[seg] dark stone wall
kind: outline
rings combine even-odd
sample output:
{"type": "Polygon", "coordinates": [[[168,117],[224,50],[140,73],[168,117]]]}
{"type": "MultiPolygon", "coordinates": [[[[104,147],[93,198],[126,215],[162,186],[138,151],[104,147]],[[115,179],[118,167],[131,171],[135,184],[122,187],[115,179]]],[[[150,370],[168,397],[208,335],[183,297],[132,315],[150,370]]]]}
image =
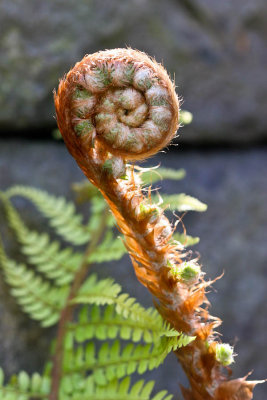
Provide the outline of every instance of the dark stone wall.
{"type": "Polygon", "coordinates": [[[165,65],[171,75],[175,77],[179,95],[184,99],[184,108],[190,110],[194,115],[194,122],[181,140],[191,143],[246,143],[267,141],[267,101],[266,94],[267,84],[266,75],[267,53],[267,4],[265,0],[212,1],[208,0],[135,0],[127,1],[113,0],[91,1],[61,0],[1,0],[0,5],[0,24],[1,28],[0,49],[0,67],[1,75],[0,98],[0,130],[5,137],[12,131],[21,129],[36,130],[34,134],[38,137],[40,127],[49,130],[55,125],[52,91],[57,85],[58,79],[86,54],[102,49],[129,46],[145,51],[165,65]]]}

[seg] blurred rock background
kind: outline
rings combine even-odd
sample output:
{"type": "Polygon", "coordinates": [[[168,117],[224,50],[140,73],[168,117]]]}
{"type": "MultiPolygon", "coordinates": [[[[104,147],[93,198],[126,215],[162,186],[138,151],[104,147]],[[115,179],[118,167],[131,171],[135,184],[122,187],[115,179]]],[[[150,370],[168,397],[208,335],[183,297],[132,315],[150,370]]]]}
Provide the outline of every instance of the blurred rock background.
{"type": "MultiPolygon", "coordinates": [[[[100,1],[90,0],[0,0],[0,190],[14,184],[34,185],[54,193],[71,197],[70,183],[82,179],[82,175],[62,144],[53,141],[51,132],[56,128],[52,92],[61,76],[87,53],[108,48],[129,46],[145,51],[164,64],[176,82],[178,95],[183,98],[183,107],[194,114],[193,123],[180,131],[179,146],[150,160],[150,165],[160,162],[165,166],[187,169],[187,179],[176,184],[167,182],[162,185],[167,192],[184,191],[209,204],[206,214],[189,213],[185,219],[188,233],[200,237],[201,241],[194,249],[200,252],[203,265],[208,277],[214,278],[224,270],[225,276],[214,286],[218,293],[211,293],[212,313],[223,319],[224,323],[220,330],[224,335],[224,340],[236,343],[236,351],[239,355],[234,370],[235,377],[243,375],[254,369],[253,379],[265,378],[267,361],[266,342],[267,318],[266,264],[267,186],[267,81],[266,76],[267,54],[267,0],[236,0],[232,1],[192,0],[104,0],[100,1]]],[[[9,297],[6,285],[0,283],[0,363],[10,375],[22,368],[31,371],[40,369],[47,352],[49,338],[54,332],[44,332],[22,314],[9,297]]],[[[122,261],[99,269],[101,275],[111,274],[117,278],[129,292],[137,296],[145,305],[151,301],[135,278],[127,256],[122,261]]],[[[177,376],[184,382],[181,371],[177,371],[176,359],[170,356],[165,365],[149,376],[157,380],[157,388],[164,387],[177,394],[177,376]]],[[[19,202],[18,206],[28,223],[38,227],[38,220],[27,203],[19,202]]],[[[0,209],[0,226],[12,249],[12,240],[6,228],[3,214],[0,209]]],[[[255,390],[255,399],[263,399],[267,389],[263,385],[255,390]]]]}

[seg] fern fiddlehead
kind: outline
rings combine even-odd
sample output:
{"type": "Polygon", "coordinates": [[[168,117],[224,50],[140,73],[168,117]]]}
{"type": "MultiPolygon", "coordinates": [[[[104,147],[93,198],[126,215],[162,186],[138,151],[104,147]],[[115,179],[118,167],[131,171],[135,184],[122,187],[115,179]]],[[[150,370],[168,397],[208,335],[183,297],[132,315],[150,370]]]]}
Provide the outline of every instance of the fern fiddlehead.
{"type": "MultiPolygon", "coordinates": [[[[195,262],[184,262],[186,255],[182,245],[172,240],[173,227],[157,204],[151,204],[150,198],[145,196],[142,190],[141,174],[134,173],[134,168],[126,164],[127,160],[141,160],[155,153],[169,143],[178,128],[178,111],[179,105],[174,86],[164,68],[143,53],[129,49],[116,49],[96,53],[86,57],[74,67],[60,83],[55,99],[58,126],[69,150],[89,180],[99,188],[109,205],[125,238],[125,242],[138,278],[158,300],[158,308],[162,316],[177,330],[196,337],[196,340],[186,347],[175,351],[187,375],[191,386],[189,389],[182,388],[185,400],[250,400],[256,382],[248,382],[245,378],[230,380],[224,369],[228,362],[220,358],[218,349],[223,350],[222,344],[217,342],[214,330],[221,323],[218,319],[210,316],[201,306],[207,302],[205,290],[211,283],[204,281],[199,265],[195,262]]],[[[230,354],[228,360],[233,360],[230,354]]]]}

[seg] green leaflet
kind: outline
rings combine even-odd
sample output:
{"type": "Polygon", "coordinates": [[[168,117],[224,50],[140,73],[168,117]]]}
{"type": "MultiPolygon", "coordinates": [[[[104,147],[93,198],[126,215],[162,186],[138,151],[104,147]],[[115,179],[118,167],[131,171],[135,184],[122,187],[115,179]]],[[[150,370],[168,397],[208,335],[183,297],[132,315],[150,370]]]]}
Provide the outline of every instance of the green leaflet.
{"type": "Polygon", "coordinates": [[[161,391],[152,397],[151,394],[155,383],[153,381],[145,382],[144,380],[140,380],[131,386],[131,381],[129,376],[121,380],[115,379],[109,382],[104,386],[97,385],[93,378],[90,376],[83,381],[81,385],[81,380],[78,375],[73,374],[73,375],[63,378],[61,386],[61,394],[67,394],[69,400],[90,400],[88,399],[97,400],[170,400],[174,397],[165,391],[161,391]]]}
{"type": "Polygon", "coordinates": [[[126,247],[125,246],[123,242],[120,238],[115,238],[115,240],[111,231],[108,231],[105,236],[104,240],[102,242],[92,253],[88,258],[88,262],[93,263],[100,263],[108,261],[119,260],[123,255],[127,253],[126,247]]]}
{"type": "Polygon", "coordinates": [[[96,197],[101,200],[104,201],[102,196],[99,191],[97,187],[92,184],[91,182],[86,179],[83,180],[79,182],[74,182],[76,183],[72,184],[72,188],[76,195],[76,202],[80,204],[91,200],[95,198],[96,197]]]}
{"type": "Polygon", "coordinates": [[[176,170],[172,169],[164,168],[163,167],[155,168],[151,167],[153,168],[136,169],[138,170],[136,171],[141,170],[141,176],[142,182],[146,185],[152,184],[158,181],[165,179],[176,180],[180,180],[184,178],[186,174],[185,170],[183,169],[176,170]]]}
{"type": "MultiPolygon", "coordinates": [[[[181,193],[182,194],[166,195],[162,195],[163,204],[160,204],[164,207],[165,206],[169,208],[170,210],[174,211],[176,210],[181,212],[188,211],[194,211],[203,212],[207,210],[207,205],[203,203],[197,199],[188,195],[181,193]]],[[[159,200],[158,196],[153,195],[151,200],[156,204],[159,200]]]]}
{"type": "MultiPolygon", "coordinates": [[[[90,200],[91,209],[91,213],[87,226],[89,231],[93,233],[93,232],[97,230],[100,222],[103,216],[103,212],[107,209],[107,205],[105,201],[102,196],[97,195],[90,200]]],[[[108,218],[107,219],[107,227],[113,227],[115,223],[115,220],[113,216],[110,211],[108,218]]]]}
{"type": "Polygon", "coordinates": [[[51,227],[64,239],[72,244],[79,245],[87,243],[91,239],[91,234],[87,227],[81,223],[82,219],[81,215],[77,214],[74,204],[71,202],[67,202],[65,198],[53,196],[42,190],[24,186],[14,186],[6,192],[7,197],[20,196],[25,197],[33,203],[44,217],[48,218],[51,227]]]}
{"type": "Polygon", "coordinates": [[[91,274],[87,279],[81,287],[79,291],[77,296],[72,300],[72,303],[77,304],[81,303],[90,304],[95,304],[99,305],[112,304],[121,290],[120,284],[114,283],[114,280],[112,278],[108,278],[101,280],[97,280],[97,276],[95,274],[91,274]]]}
{"type": "Polygon", "coordinates": [[[72,303],[77,304],[114,305],[116,312],[126,318],[130,316],[133,321],[142,321],[151,327],[156,326],[159,322],[159,317],[161,318],[157,311],[153,308],[146,309],[137,302],[135,298],[129,296],[129,294],[124,293],[120,294],[121,290],[121,286],[119,284],[115,283],[113,279],[109,278],[101,280],[97,280],[97,276],[93,273],[85,282],[80,289],[77,296],[72,301],[72,303]]]}
{"type": "Polygon", "coordinates": [[[30,376],[24,371],[20,372],[17,376],[13,376],[8,383],[4,385],[4,374],[2,368],[0,368],[0,396],[1,400],[24,400],[41,399],[48,400],[48,396],[50,389],[50,379],[47,377],[43,377],[36,373],[30,376]]]}
{"type": "Polygon", "coordinates": [[[193,237],[189,235],[182,233],[175,232],[172,237],[172,239],[177,241],[181,243],[184,247],[187,247],[192,246],[198,243],[199,243],[199,237],[193,237]]]}
{"type": "Polygon", "coordinates": [[[158,345],[152,346],[149,344],[143,345],[130,343],[122,348],[118,340],[114,341],[111,346],[107,343],[103,344],[97,354],[94,343],[90,342],[85,346],[78,345],[76,349],[65,350],[63,365],[64,372],[67,374],[80,373],[86,373],[90,371],[95,381],[98,385],[105,385],[112,380],[133,374],[135,372],[142,374],[148,370],[151,370],[159,366],[170,352],[175,350],[193,340],[193,338],[182,336],[167,338],[162,338],[158,345]]]}
{"type": "MultiPolygon", "coordinates": [[[[99,386],[95,383],[94,379],[90,376],[84,379],[81,375],[74,374],[63,377],[61,381],[59,396],[59,400],[122,400],[171,400],[173,396],[164,391],[159,392],[152,397],[151,394],[155,383],[152,381],[146,382],[142,380],[137,381],[135,384],[131,385],[130,376],[120,380],[116,379],[110,382],[105,386],[99,386]]],[[[0,367],[0,396],[1,400],[48,400],[51,384],[49,377],[34,373],[30,376],[24,371],[20,372],[17,376],[13,376],[10,381],[4,385],[4,373],[0,367]]]]}
{"type": "Polygon", "coordinates": [[[127,319],[116,312],[114,305],[108,306],[103,309],[95,305],[91,308],[83,307],[79,315],[78,322],[76,323],[69,324],[68,329],[68,336],[66,339],[66,346],[73,346],[73,339],[80,343],[93,338],[101,340],[114,339],[118,337],[124,340],[131,340],[134,342],[138,342],[142,340],[146,343],[157,343],[162,336],[170,337],[179,335],[179,333],[170,327],[157,312],[154,313],[153,324],[149,324],[145,314],[143,318],[141,314],[139,320],[132,319],[130,314],[127,319]]]}
{"type": "Polygon", "coordinates": [[[40,233],[28,229],[20,217],[18,213],[6,196],[0,192],[0,196],[4,204],[9,224],[14,231],[18,240],[21,245],[21,251],[26,256],[29,263],[35,266],[37,270],[47,278],[54,281],[55,285],[62,286],[68,284],[72,281],[74,274],[81,262],[83,253],[75,252],[70,248],[60,249],[60,245],[58,241],[51,241],[49,235],[45,233],[38,234],[40,233]]]}
{"type": "Polygon", "coordinates": [[[52,287],[48,282],[41,279],[41,277],[37,276],[23,264],[19,264],[7,257],[1,242],[0,243],[0,264],[2,267],[5,278],[11,288],[10,292],[14,296],[24,312],[28,313],[32,318],[39,321],[44,328],[55,324],[58,320],[59,314],[65,303],[69,289],[65,287],[59,288],[52,287]]]}

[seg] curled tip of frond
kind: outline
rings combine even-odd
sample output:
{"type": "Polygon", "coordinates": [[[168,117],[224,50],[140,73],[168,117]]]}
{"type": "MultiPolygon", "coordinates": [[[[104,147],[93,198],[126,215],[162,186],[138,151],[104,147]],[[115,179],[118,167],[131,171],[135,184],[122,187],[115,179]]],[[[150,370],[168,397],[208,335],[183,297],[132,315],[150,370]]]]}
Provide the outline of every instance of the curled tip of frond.
{"type": "Polygon", "coordinates": [[[174,85],[163,66],[142,52],[128,48],[102,51],[86,56],[61,80],[58,91],[54,93],[58,125],[62,135],[72,154],[78,155],[82,147],[87,153],[93,153],[94,147],[99,151],[109,152],[124,159],[143,159],[158,152],[161,148],[165,147],[174,136],[178,127],[178,117],[179,105],[174,85]]]}

